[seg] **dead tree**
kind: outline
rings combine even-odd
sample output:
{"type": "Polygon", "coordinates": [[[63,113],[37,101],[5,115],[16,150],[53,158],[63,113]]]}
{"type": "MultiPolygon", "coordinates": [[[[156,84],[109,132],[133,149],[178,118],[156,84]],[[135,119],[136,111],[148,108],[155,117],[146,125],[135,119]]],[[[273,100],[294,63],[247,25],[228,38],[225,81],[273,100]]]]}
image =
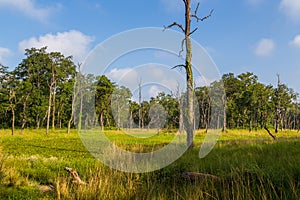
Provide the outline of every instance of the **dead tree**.
{"type": "Polygon", "coordinates": [[[280,117],[281,119],[280,112],[281,114],[280,105],[281,107],[280,102],[280,93],[281,91],[280,86],[281,88],[280,78],[279,74],[277,74],[278,80],[277,87],[275,93],[275,133],[278,133],[279,123],[280,117]]]}
{"type": "Polygon", "coordinates": [[[198,27],[191,31],[191,20],[194,18],[197,22],[207,20],[211,15],[214,10],[211,10],[210,14],[204,17],[198,17],[198,11],[200,4],[199,2],[193,14],[191,11],[191,0],[182,0],[185,6],[185,28],[183,25],[176,22],[164,27],[164,29],[168,29],[173,27],[177,27],[183,32],[185,36],[182,42],[182,47],[180,53],[180,57],[184,50],[184,45],[185,47],[186,55],[185,60],[185,64],[178,65],[172,68],[182,67],[185,68],[186,72],[187,90],[186,100],[187,104],[186,116],[183,116],[186,118],[185,129],[187,133],[187,143],[188,147],[193,147],[194,127],[194,96],[193,94],[194,90],[194,86],[192,66],[192,50],[191,35],[196,32],[198,27]]]}

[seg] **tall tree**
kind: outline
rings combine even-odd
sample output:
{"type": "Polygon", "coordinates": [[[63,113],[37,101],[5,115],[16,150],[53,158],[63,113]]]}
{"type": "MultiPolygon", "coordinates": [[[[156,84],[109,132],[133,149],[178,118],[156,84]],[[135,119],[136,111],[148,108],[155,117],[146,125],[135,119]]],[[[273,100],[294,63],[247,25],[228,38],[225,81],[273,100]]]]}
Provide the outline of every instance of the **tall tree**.
{"type": "Polygon", "coordinates": [[[191,18],[195,18],[197,22],[203,21],[211,16],[213,9],[210,14],[204,17],[198,17],[198,10],[201,3],[198,3],[194,13],[192,13],[191,8],[191,0],[182,0],[184,4],[185,8],[185,26],[176,22],[164,28],[167,29],[176,26],[180,28],[180,30],[184,33],[185,37],[182,42],[182,51],[184,51],[184,43],[185,45],[186,56],[185,59],[185,64],[178,65],[173,68],[180,67],[184,67],[186,72],[187,89],[186,98],[187,105],[186,111],[184,115],[185,120],[185,129],[187,133],[187,143],[188,147],[193,147],[194,129],[195,125],[194,124],[194,120],[195,116],[194,111],[194,94],[193,96],[194,89],[194,85],[192,65],[192,48],[191,35],[199,28],[195,28],[193,31],[191,28],[191,18]]]}
{"type": "Polygon", "coordinates": [[[52,109],[52,129],[56,128],[55,127],[55,111],[56,107],[55,103],[56,101],[57,85],[60,83],[65,81],[70,78],[70,75],[74,74],[75,68],[73,62],[71,61],[71,57],[65,57],[59,52],[52,52],[48,54],[49,60],[48,66],[49,68],[49,73],[51,77],[48,82],[49,89],[48,108],[47,115],[46,134],[48,134],[50,123],[51,107],[52,109]]]}
{"type": "Polygon", "coordinates": [[[105,124],[105,119],[109,118],[108,116],[111,112],[110,106],[111,104],[111,100],[112,94],[115,88],[115,85],[105,76],[104,75],[96,77],[97,81],[96,86],[96,92],[95,96],[96,108],[97,116],[98,114],[100,125],[103,132],[105,124]]]}

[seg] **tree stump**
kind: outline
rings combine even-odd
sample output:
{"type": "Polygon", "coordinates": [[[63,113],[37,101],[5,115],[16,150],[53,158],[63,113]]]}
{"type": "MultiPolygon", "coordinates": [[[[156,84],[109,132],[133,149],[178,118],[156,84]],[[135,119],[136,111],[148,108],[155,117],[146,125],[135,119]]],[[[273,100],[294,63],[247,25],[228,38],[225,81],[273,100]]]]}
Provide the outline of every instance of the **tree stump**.
{"type": "Polygon", "coordinates": [[[85,182],[81,180],[81,179],[76,171],[76,170],[73,169],[68,167],[63,168],[72,175],[74,179],[73,183],[84,185],[86,184],[85,182]]]}

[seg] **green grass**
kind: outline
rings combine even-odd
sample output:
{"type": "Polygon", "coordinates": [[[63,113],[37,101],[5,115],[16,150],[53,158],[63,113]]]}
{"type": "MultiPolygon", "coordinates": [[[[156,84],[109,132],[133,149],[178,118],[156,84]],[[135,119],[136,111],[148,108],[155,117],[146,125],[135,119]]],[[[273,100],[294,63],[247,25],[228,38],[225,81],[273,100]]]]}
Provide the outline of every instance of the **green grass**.
{"type": "MultiPolygon", "coordinates": [[[[195,148],[186,152],[182,157],[168,167],[154,172],[138,174],[121,172],[111,169],[92,157],[83,145],[76,131],[66,134],[66,130],[51,131],[46,137],[44,130],[27,130],[21,135],[18,130],[15,136],[11,136],[9,130],[0,130],[0,199],[295,199],[299,200],[300,196],[300,133],[293,131],[283,131],[278,134],[276,142],[264,131],[250,132],[245,130],[231,130],[221,135],[218,142],[209,155],[202,159],[198,157],[199,149],[205,136],[204,131],[198,131],[195,137],[195,148]],[[219,180],[190,181],[179,178],[178,173],[190,171],[212,174],[219,177],[219,180]],[[87,184],[83,185],[74,184],[70,175],[64,171],[64,166],[73,167],[87,184]],[[44,192],[40,190],[39,186],[53,184],[57,188],[52,191],[44,192]]],[[[143,138],[152,132],[139,133],[135,130],[132,137],[119,131],[109,131],[105,133],[109,139],[122,148],[135,151],[147,151],[154,148],[160,148],[171,141],[174,137],[173,133],[162,132],[147,139],[143,138]]]]}

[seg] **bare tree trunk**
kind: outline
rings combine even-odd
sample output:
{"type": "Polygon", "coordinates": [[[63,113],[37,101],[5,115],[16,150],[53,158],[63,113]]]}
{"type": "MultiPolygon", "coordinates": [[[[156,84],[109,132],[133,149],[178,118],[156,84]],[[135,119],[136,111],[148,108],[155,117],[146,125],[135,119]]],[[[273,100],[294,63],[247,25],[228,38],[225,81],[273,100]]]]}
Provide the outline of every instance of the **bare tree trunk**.
{"type": "Polygon", "coordinates": [[[46,134],[48,134],[49,130],[50,122],[51,108],[53,95],[52,92],[53,94],[53,89],[56,83],[55,76],[55,66],[53,63],[51,67],[52,68],[51,81],[50,85],[49,86],[49,97],[48,104],[47,119],[46,130],[46,134]]]}
{"type": "Polygon", "coordinates": [[[185,127],[187,134],[187,145],[189,148],[194,146],[193,145],[194,131],[195,126],[194,125],[195,122],[194,117],[195,119],[194,112],[194,86],[192,66],[192,45],[190,36],[197,30],[197,28],[192,31],[191,30],[191,18],[195,18],[197,21],[202,21],[210,17],[213,11],[213,9],[208,16],[201,18],[197,16],[197,14],[200,3],[198,3],[196,8],[194,14],[191,13],[191,0],[183,0],[183,1],[185,5],[185,28],[180,24],[176,22],[164,28],[167,29],[176,26],[180,28],[185,35],[185,37],[183,41],[182,42],[182,51],[184,51],[184,44],[185,42],[186,56],[185,61],[185,65],[178,65],[173,68],[180,67],[184,67],[186,71],[187,91],[186,100],[187,104],[186,108],[185,117],[186,124],[185,127]]]}
{"type": "Polygon", "coordinates": [[[224,94],[223,99],[223,105],[224,103],[223,108],[223,130],[221,131],[226,132],[227,130],[227,118],[226,113],[227,115],[226,110],[226,102],[227,104],[226,99],[226,94],[224,94]]]}
{"type": "Polygon", "coordinates": [[[12,135],[13,136],[14,135],[15,125],[15,111],[13,106],[11,106],[12,118],[12,123],[11,121],[12,125],[12,129],[11,127],[12,135]]]}
{"type": "Polygon", "coordinates": [[[249,132],[252,132],[253,126],[252,128],[253,124],[252,115],[250,115],[249,129],[249,132]]]}
{"type": "Polygon", "coordinates": [[[39,113],[36,117],[36,129],[39,129],[40,127],[40,122],[39,113]]]}
{"type": "Polygon", "coordinates": [[[55,119],[56,105],[56,81],[54,84],[53,90],[54,89],[53,93],[52,104],[52,130],[56,129],[55,128],[55,119]]]}
{"type": "Polygon", "coordinates": [[[68,122],[68,128],[67,132],[69,135],[71,127],[72,120],[73,122],[73,118],[74,112],[72,108],[71,115],[71,116],[68,122]]]}
{"type": "Polygon", "coordinates": [[[52,85],[48,88],[50,88],[50,91],[48,103],[47,117],[46,130],[46,134],[50,133],[49,132],[50,117],[51,109],[52,95],[52,85]]]}
{"type": "Polygon", "coordinates": [[[12,128],[11,126],[12,137],[14,135],[15,127],[15,109],[14,104],[16,104],[16,98],[15,93],[11,88],[9,95],[10,95],[9,98],[9,106],[10,108],[12,113],[11,124],[12,128]]]}
{"type": "Polygon", "coordinates": [[[132,129],[133,127],[133,112],[131,109],[130,114],[129,128],[132,129]]]}
{"type": "Polygon", "coordinates": [[[21,134],[22,134],[26,124],[26,117],[27,119],[26,111],[27,105],[27,101],[29,97],[29,94],[31,93],[27,94],[27,95],[24,102],[23,103],[23,112],[22,121],[21,130],[21,134]]]}
{"type": "Polygon", "coordinates": [[[280,120],[281,117],[279,116],[281,115],[280,110],[280,86],[281,88],[280,84],[281,86],[280,82],[280,78],[279,74],[277,74],[278,80],[277,89],[275,95],[276,95],[275,110],[276,114],[275,125],[275,133],[278,133],[279,126],[280,120]]]}
{"type": "Polygon", "coordinates": [[[57,118],[56,127],[61,128],[61,122],[60,109],[59,109],[57,113],[57,118]]]}
{"type": "Polygon", "coordinates": [[[100,122],[101,130],[104,131],[104,127],[103,114],[103,110],[100,114],[100,122]]]}
{"type": "Polygon", "coordinates": [[[142,122],[141,117],[141,103],[142,97],[141,86],[142,80],[140,80],[139,85],[139,108],[138,113],[139,111],[139,130],[141,127],[141,120],[142,122]]]}
{"type": "Polygon", "coordinates": [[[75,103],[75,97],[76,99],[75,94],[77,97],[77,93],[75,92],[73,93],[75,93],[72,97],[72,105],[71,114],[70,118],[68,122],[68,128],[67,132],[69,135],[71,127],[71,123],[73,122],[74,118],[75,103]]]}
{"type": "Polygon", "coordinates": [[[188,0],[186,1],[185,10],[185,31],[186,57],[186,61],[185,65],[186,69],[187,90],[187,124],[186,128],[187,134],[187,144],[189,147],[193,147],[194,127],[194,97],[193,93],[194,89],[194,85],[192,67],[192,45],[190,37],[191,31],[191,2],[192,1],[188,0]]]}

